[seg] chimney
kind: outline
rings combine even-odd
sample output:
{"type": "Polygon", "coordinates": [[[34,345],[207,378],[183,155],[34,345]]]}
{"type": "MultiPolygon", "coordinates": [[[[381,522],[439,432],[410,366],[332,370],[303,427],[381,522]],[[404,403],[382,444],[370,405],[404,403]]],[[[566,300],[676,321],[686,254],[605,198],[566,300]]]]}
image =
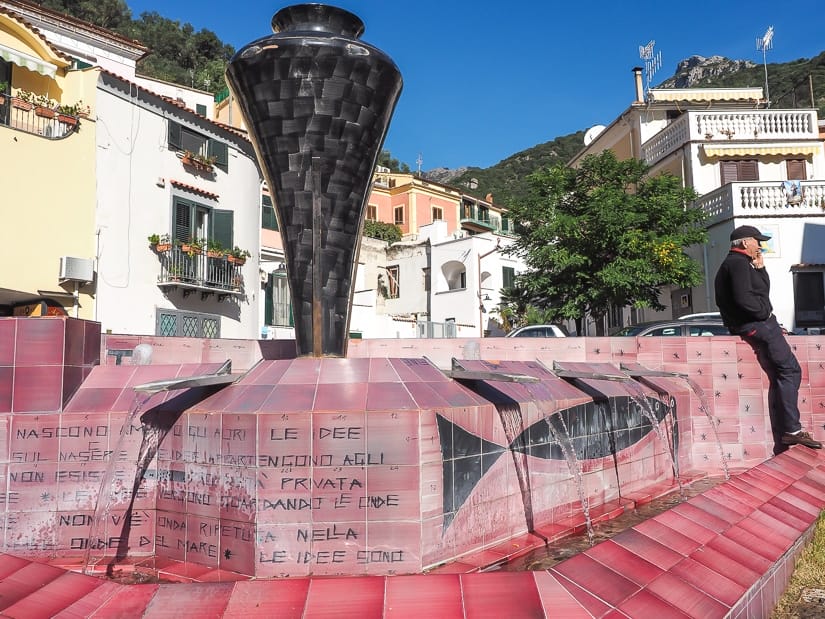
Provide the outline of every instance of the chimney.
{"type": "Polygon", "coordinates": [[[632,70],[634,75],[635,81],[636,98],[635,103],[644,103],[645,99],[642,79],[642,75],[643,67],[634,67],[632,70]]]}

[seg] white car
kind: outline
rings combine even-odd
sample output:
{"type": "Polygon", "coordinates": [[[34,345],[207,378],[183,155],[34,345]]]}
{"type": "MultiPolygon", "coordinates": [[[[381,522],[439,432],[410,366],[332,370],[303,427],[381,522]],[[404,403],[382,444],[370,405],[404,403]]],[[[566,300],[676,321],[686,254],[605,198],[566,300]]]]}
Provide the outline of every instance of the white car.
{"type": "Polygon", "coordinates": [[[530,325],[518,328],[508,333],[505,337],[534,337],[538,338],[555,337],[568,337],[568,331],[561,325],[547,324],[545,325],[530,325]]]}
{"type": "Polygon", "coordinates": [[[721,320],[721,316],[720,312],[707,312],[703,313],[696,313],[684,315],[677,318],[677,320],[721,320]]]}

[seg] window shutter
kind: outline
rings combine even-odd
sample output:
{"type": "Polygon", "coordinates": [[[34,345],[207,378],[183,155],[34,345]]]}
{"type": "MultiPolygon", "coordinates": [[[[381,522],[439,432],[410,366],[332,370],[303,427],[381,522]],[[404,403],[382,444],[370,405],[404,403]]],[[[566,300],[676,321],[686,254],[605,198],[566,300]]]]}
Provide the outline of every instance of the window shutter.
{"type": "Polygon", "coordinates": [[[759,179],[757,160],[744,160],[739,162],[739,173],[738,180],[743,181],[758,181],[759,179]]]}
{"type": "Polygon", "coordinates": [[[174,222],[174,229],[173,240],[182,242],[191,240],[192,229],[191,226],[191,205],[178,199],[175,203],[174,222]]]}
{"type": "Polygon", "coordinates": [[[735,161],[720,161],[721,183],[723,185],[737,181],[737,166],[735,161]]]}
{"type": "Polygon", "coordinates": [[[171,120],[168,120],[168,144],[169,148],[180,150],[182,149],[181,129],[181,125],[171,120]]]}
{"type": "Polygon", "coordinates": [[[806,180],[806,171],[805,160],[786,160],[787,172],[787,180],[806,180]]]}
{"type": "Polygon", "coordinates": [[[209,139],[207,148],[208,150],[207,156],[212,157],[216,157],[215,165],[225,172],[228,172],[228,148],[227,144],[213,139],[209,139]]]}
{"type": "Polygon", "coordinates": [[[207,109],[206,105],[200,104],[196,104],[196,113],[197,113],[202,116],[206,116],[207,114],[207,109]]]}
{"type": "Polygon", "coordinates": [[[234,247],[233,234],[233,226],[234,216],[232,211],[226,210],[216,210],[212,210],[211,227],[211,239],[219,243],[225,248],[230,249],[234,247]]]}

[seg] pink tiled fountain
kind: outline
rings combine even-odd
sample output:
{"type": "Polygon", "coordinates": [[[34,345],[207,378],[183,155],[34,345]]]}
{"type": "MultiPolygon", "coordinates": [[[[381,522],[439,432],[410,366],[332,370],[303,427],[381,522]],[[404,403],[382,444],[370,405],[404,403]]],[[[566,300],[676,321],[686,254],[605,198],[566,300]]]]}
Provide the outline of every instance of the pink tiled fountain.
{"type": "MultiPolygon", "coordinates": [[[[352,341],[348,358],[292,358],[284,343],[100,336],[99,324],[61,318],[0,319],[0,515],[4,520],[0,569],[0,612],[5,616],[150,616],[173,612],[212,616],[560,616],[648,616],[657,609],[669,616],[760,617],[773,606],[825,500],[825,471],[819,453],[800,447],[772,459],[765,401],[767,386],[750,350],[735,338],[643,339],[573,338],[512,343],[508,339],[352,341]],[[727,466],[731,479],[544,572],[482,573],[545,543],[575,532],[677,488],[703,476],[722,476],[727,466]],[[136,395],[133,387],[155,381],[213,374],[227,358],[236,361],[232,384],[136,395]],[[107,572],[112,576],[149,574],[182,584],[123,584],[96,577],[107,572]],[[138,343],[154,347],[151,365],[131,365],[138,343]],[[463,359],[465,350],[479,351],[476,359],[463,359]]],[[[822,436],[825,390],[814,385],[823,356],[820,337],[792,339],[805,372],[800,397],[804,425],[822,436]]]]}

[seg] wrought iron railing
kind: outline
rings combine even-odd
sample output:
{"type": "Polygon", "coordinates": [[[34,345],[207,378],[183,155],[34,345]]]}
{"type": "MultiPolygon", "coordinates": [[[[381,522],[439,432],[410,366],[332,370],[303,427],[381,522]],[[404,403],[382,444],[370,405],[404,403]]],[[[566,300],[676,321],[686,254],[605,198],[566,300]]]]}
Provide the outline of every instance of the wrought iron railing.
{"type": "Polygon", "coordinates": [[[0,126],[5,126],[34,135],[53,140],[64,139],[70,135],[76,130],[79,123],[78,117],[72,115],[59,113],[52,109],[39,107],[17,97],[0,94],[0,126]]]}
{"type": "Polygon", "coordinates": [[[242,264],[233,263],[227,256],[212,257],[204,253],[184,252],[179,245],[166,250],[157,252],[160,260],[161,270],[158,279],[159,285],[168,286],[176,286],[193,291],[198,290],[204,294],[215,293],[226,295],[239,295],[244,293],[244,282],[242,272],[242,264]]]}

